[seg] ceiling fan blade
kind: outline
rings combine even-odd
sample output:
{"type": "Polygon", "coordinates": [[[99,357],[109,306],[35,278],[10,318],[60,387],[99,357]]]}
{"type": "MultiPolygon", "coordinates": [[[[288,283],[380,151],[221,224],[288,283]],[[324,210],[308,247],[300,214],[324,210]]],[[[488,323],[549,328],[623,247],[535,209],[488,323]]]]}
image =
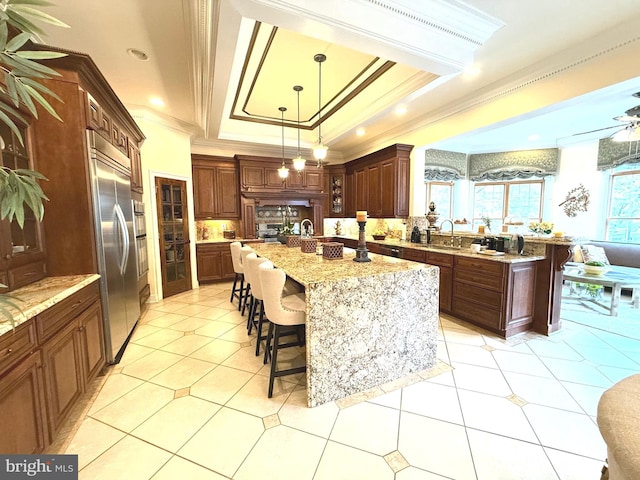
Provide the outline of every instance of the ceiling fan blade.
{"type": "Polygon", "coordinates": [[[608,130],[613,128],[617,128],[619,129],[622,127],[619,125],[614,125],[606,127],[605,127],[598,129],[587,131],[576,133],[571,136],[577,136],[594,133],[601,131],[608,130]]]}
{"type": "Polygon", "coordinates": [[[620,115],[622,116],[617,116],[613,118],[614,120],[622,122],[636,122],[640,121],[640,117],[636,116],[626,115],[620,115]]]}

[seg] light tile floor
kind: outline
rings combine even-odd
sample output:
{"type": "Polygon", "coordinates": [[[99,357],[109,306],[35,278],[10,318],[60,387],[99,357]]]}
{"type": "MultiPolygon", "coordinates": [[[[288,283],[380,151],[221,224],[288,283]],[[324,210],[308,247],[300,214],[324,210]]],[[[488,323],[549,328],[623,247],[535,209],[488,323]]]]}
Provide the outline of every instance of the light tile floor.
{"type": "MultiPolygon", "coordinates": [[[[244,319],[229,302],[230,283],[205,286],[150,306],[118,366],[111,367],[97,395],[62,450],[79,454],[80,479],[218,479],[337,480],[528,479],[597,480],[607,452],[595,422],[597,403],[603,391],[621,378],[640,371],[640,340],[567,321],[561,331],[550,337],[528,333],[506,342],[487,332],[443,315],[440,320],[437,367],[359,396],[307,409],[304,374],[278,380],[273,398],[267,399],[268,368],[254,355],[255,336],[247,337],[244,319]]],[[[638,311],[622,308],[621,318],[639,320],[638,311]]],[[[300,361],[304,351],[291,349],[289,361],[300,361]]],[[[576,304],[566,311],[579,316],[581,306],[576,304]]]]}

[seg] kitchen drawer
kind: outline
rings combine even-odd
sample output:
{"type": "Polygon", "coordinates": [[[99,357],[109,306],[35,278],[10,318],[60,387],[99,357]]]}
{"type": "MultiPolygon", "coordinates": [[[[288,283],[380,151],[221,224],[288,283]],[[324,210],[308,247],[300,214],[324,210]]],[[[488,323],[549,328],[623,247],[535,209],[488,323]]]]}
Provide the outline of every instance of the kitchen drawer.
{"type": "Polygon", "coordinates": [[[216,243],[217,244],[196,244],[196,253],[218,253],[223,252],[230,251],[230,243],[225,242],[220,244],[216,243]]]}
{"type": "Polygon", "coordinates": [[[464,257],[456,257],[455,261],[456,269],[474,270],[479,271],[484,275],[498,276],[502,277],[504,274],[504,265],[502,262],[464,257]]]}
{"type": "Polygon", "coordinates": [[[402,249],[401,258],[412,261],[424,263],[426,262],[426,252],[421,250],[406,248],[402,249]]]}
{"type": "Polygon", "coordinates": [[[426,263],[442,266],[449,267],[453,267],[453,255],[447,254],[428,251],[426,254],[426,263]]]}
{"type": "Polygon", "coordinates": [[[481,304],[491,308],[501,309],[502,305],[502,294],[501,292],[489,290],[482,286],[476,286],[456,281],[454,282],[453,293],[454,297],[461,298],[481,304]]]}
{"type": "Polygon", "coordinates": [[[455,282],[463,282],[474,285],[480,286],[481,288],[495,290],[501,292],[503,291],[503,287],[504,279],[500,276],[494,276],[489,273],[478,270],[461,270],[456,267],[454,270],[454,276],[455,282]]]}
{"type": "Polygon", "coordinates": [[[16,327],[14,331],[9,331],[0,336],[0,375],[2,374],[19,362],[24,356],[36,348],[36,336],[34,322],[30,318],[28,321],[16,327]]]}
{"type": "MultiPolygon", "coordinates": [[[[385,249],[380,244],[369,242],[367,242],[367,249],[372,253],[378,254],[382,254],[381,250],[385,249]]],[[[389,253],[386,254],[389,255],[389,253]]]]}
{"type": "Polygon", "coordinates": [[[495,331],[502,329],[502,314],[500,310],[491,309],[483,305],[472,302],[458,297],[454,297],[453,302],[453,312],[455,316],[469,321],[472,323],[486,327],[495,331]]]}
{"type": "Polygon", "coordinates": [[[13,290],[31,283],[46,277],[46,263],[42,261],[27,264],[19,267],[12,268],[9,270],[8,277],[9,287],[13,290]]]}
{"type": "Polygon", "coordinates": [[[96,281],[67,298],[59,302],[43,312],[36,317],[36,325],[39,344],[41,344],[62,328],[71,320],[93,303],[99,299],[99,282],[96,281]]]}

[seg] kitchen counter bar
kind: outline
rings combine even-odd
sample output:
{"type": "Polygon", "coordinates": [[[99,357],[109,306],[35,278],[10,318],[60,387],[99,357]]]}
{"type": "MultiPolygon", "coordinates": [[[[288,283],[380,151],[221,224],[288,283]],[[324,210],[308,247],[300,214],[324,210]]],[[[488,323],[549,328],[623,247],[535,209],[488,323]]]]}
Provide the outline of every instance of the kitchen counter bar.
{"type": "MultiPolygon", "coordinates": [[[[77,275],[54,277],[48,277],[9,293],[13,297],[12,301],[19,306],[22,311],[21,313],[9,308],[14,316],[17,326],[56,304],[100,278],[99,274],[87,274],[83,275],[77,275]]],[[[12,325],[2,317],[4,321],[0,321],[0,335],[12,330],[12,325]]]]}
{"type": "Polygon", "coordinates": [[[299,248],[289,248],[283,245],[269,243],[252,245],[257,254],[268,259],[305,287],[306,309],[306,348],[308,405],[312,407],[373,388],[410,374],[433,367],[436,363],[439,271],[437,267],[373,254],[369,263],[353,262],[355,253],[347,248],[342,259],[328,260],[319,255],[303,253],[299,248]]]}

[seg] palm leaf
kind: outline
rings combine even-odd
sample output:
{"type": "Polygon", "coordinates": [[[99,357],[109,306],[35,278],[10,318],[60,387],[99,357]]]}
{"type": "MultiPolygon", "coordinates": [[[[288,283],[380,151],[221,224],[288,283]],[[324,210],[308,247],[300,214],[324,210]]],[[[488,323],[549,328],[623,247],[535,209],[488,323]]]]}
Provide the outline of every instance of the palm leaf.
{"type": "Polygon", "coordinates": [[[15,4],[10,5],[10,10],[14,12],[20,12],[24,15],[38,20],[39,21],[60,27],[69,28],[69,25],[50,15],[46,13],[33,8],[29,6],[26,6],[15,4]]]}
{"type": "Polygon", "coordinates": [[[62,120],[49,103],[37,90],[29,85],[23,85],[29,96],[34,99],[51,115],[58,120],[62,122],[62,120]]]}

